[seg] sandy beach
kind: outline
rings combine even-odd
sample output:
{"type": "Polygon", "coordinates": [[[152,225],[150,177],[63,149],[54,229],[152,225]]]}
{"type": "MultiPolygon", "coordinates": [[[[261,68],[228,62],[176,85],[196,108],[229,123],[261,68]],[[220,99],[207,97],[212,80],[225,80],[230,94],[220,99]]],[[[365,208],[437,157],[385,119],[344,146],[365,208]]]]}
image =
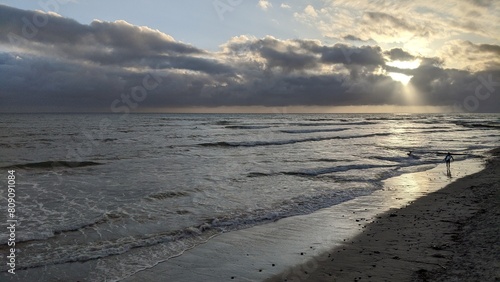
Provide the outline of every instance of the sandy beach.
{"type": "MultiPolygon", "coordinates": [[[[483,248],[470,239],[471,248],[461,249],[463,233],[466,228],[464,224],[473,220],[474,215],[486,216],[494,211],[485,205],[483,197],[490,197],[491,191],[495,191],[494,183],[498,182],[497,163],[490,161],[487,168],[481,172],[481,162],[464,161],[452,163],[452,178],[446,177],[444,163],[431,170],[407,174],[388,179],[384,184],[385,188],[374,193],[307,215],[286,218],[276,222],[220,235],[180,256],[159,264],[152,268],[140,272],[122,281],[346,281],[410,281],[414,278],[430,281],[442,275],[441,270],[451,271],[462,278],[463,262],[459,261],[448,264],[454,254],[461,258],[473,248],[483,248]]],[[[495,238],[490,236],[488,241],[479,238],[478,242],[496,242],[495,238]]],[[[490,275],[483,271],[480,275],[493,276],[493,268],[489,267],[490,275]]],[[[469,275],[478,274],[481,270],[467,271],[469,275]]],[[[491,263],[492,258],[481,256],[491,263]]],[[[469,253],[474,257],[478,250],[469,253]]],[[[493,223],[485,227],[496,227],[493,223]]]]}
{"type": "Polygon", "coordinates": [[[440,190],[418,199],[405,207],[384,213],[366,227],[365,231],[350,241],[273,277],[267,282],[282,281],[500,281],[500,149],[492,151],[494,157],[487,161],[486,168],[478,173],[464,177],[440,190]]]}

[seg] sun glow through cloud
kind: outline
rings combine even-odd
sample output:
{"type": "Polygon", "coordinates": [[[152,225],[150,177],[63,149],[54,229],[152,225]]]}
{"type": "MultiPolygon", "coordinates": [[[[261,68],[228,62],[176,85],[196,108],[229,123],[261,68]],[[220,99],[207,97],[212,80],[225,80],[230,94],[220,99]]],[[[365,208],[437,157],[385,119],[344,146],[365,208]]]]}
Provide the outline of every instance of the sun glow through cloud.
{"type": "Polygon", "coordinates": [[[387,62],[386,64],[389,66],[395,67],[401,69],[415,69],[420,66],[421,60],[419,59],[411,61],[402,61],[398,60],[387,62]]]}
{"type": "Polygon", "coordinates": [[[398,81],[402,83],[402,84],[406,86],[409,82],[413,76],[409,76],[401,73],[395,72],[388,72],[388,74],[394,81],[398,81]]]}
{"type": "MultiPolygon", "coordinates": [[[[398,60],[392,61],[385,63],[389,66],[394,67],[400,69],[415,69],[419,67],[421,62],[420,58],[415,60],[409,61],[402,61],[398,60]]],[[[410,81],[413,76],[398,72],[388,72],[388,74],[393,80],[401,82],[402,84],[406,86],[410,81]]]]}

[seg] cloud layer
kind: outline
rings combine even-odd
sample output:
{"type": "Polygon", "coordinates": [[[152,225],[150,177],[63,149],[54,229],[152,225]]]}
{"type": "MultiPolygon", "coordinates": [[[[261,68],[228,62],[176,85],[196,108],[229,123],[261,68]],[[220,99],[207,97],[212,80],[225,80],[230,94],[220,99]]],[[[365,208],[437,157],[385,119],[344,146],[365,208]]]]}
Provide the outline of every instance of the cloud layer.
{"type": "MultiPolygon", "coordinates": [[[[442,57],[428,57],[400,48],[383,49],[377,45],[352,45],[341,43],[327,45],[317,40],[282,40],[269,36],[262,38],[243,36],[231,38],[216,52],[209,52],[179,41],[160,31],[133,25],[124,21],[106,22],[97,20],[87,25],[50,13],[26,11],[0,5],[0,111],[127,111],[183,107],[254,106],[346,106],[369,105],[414,105],[447,106],[461,105],[465,110],[496,112],[500,110],[499,86],[496,81],[500,82],[500,68],[497,60],[490,59],[500,55],[500,46],[491,44],[476,44],[469,41],[455,40],[443,49],[442,57]],[[421,63],[417,69],[405,69],[387,65],[392,61],[410,61],[418,59],[421,63]],[[389,72],[401,73],[412,77],[408,87],[392,79],[389,72]],[[446,56],[460,57],[462,64],[454,68],[446,68],[443,63],[446,56]]],[[[391,36],[389,27],[396,25],[402,28],[397,32],[411,32],[423,37],[432,35],[434,30],[379,12],[364,13],[363,21],[387,25],[386,35],[391,36]]],[[[318,17],[325,13],[308,6],[302,18],[318,17]]],[[[363,32],[343,35],[351,40],[369,40],[363,32]]],[[[488,1],[469,1],[475,6],[488,5],[488,1]]],[[[261,9],[270,8],[265,3],[261,1],[261,9]]]]}

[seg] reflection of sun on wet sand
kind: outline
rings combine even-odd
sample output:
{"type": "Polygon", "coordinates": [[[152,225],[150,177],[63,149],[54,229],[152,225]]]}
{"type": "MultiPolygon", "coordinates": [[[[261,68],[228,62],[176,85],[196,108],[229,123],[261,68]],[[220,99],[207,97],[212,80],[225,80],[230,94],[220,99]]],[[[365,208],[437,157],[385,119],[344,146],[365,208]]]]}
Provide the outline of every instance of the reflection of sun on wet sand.
{"type": "MultiPolygon", "coordinates": [[[[441,243],[434,243],[435,239],[443,237],[439,230],[433,230],[434,226],[444,226],[442,232],[450,234],[455,231],[457,217],[444,209],[447,205],[430,198],[424,201],[429,207],[411,203],[418,203],[430,193],[438,191],[434,194],[450,200],[450,208],[455,207],[462,212],[467,211],[462,207],[460,195],[451,197],[447,194],[449,189],[440,190],[452,181],[442,172],[446,171],[444,163],[432,169],[406,174],[384,180],[383,188],[368,195],[360,197],[305,215],[288,217],[275,222],[254,227],[222,234],[197,247],[152,268],[137,273],[123,281],[261,281],[273,277],[270,281],[341,281],[353,281],[363,276],[365,281],[405,281],[418,270],[440,268],[437,264],[444,265],[446,253],[433,252],[432,244],[439,248],[441,243]],[[408,249],[423,252],[413,255],[408,249]],[[436,216],[435,222],[428,221],[436,216]],[[367,279],[369,274],[373,279],[367,279]]],[[[481,170],[483,162],[476,160],[456,161],[453,169],[457,179],[481,170]]]]}
{"type": "MultiPolygon", "coordinates": [[[[278,275],[266,281],[439,281],[498,281],[500,277],[500,202],[500,148],[493,152],[495,158],[491,160],[483,171],[463,178],[450,184],[445,188],[418,199],[406,207],[385,213],[367,227],[364,232],[345,245],[338,247],[284,273],[278,275]],[[311,266],[313,261],[316,266],[312,269],[306,265],[311,266]]],[[[435,181],[431,178],[426,180],[422,178],[416,181],[435,181]]],[[[416,186],[407,182],[408,187],[416,186]]],[[[420,183],[419,187],[426,187],[420,183]]]]}

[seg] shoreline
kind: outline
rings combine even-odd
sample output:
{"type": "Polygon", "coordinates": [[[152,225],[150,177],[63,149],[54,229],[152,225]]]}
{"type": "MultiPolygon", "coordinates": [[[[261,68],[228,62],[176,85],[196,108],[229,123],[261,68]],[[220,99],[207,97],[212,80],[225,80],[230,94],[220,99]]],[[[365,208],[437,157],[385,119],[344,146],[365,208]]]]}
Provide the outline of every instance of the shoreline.
{"type": "Polygon", "coordinates": [[[500,147],[489,152],[492,156],[487,162],[485,168],[479,172],[463,177],[441,189],[418,199],[406,207],[386,212],[378,216],[376,220],[367,225],[365,231],[340,246],[331,249],[301,264],[296,265],[264,281],[268,282],[287,281],[500,281],[500,206],[500,147]]]}
{"type": "MultiPolygon", "coordinates": [[[[108,269],[104,260],[101,265],[94,261],[56,265],[20,271],[12,281],[31,281],[29,277],[40,277],[42,281],[85,281],[90,277],[85,275],[102,275],[112,281],[263,281],[272,277],[280,277],[285,273],[298,267],[311,260],[318,262],[324,261],[328,258],[321,256],[334,248],[341,248],[353,238],[357,238],[370,224],[382,215],[404,207],[416,200],[442,188],[451,181],[460,182],[462,177],[479,171],[484,161],[474,160],[457,161],[451,168],[455,178],[451,179],[444,174],[444,163],[430,170],[404,174],[384,181],[384,188],[369,195],[360,197],[310,214],[286,218],[270,223],[236,231],[221,234],[201,245],[185,251],[182,255],[143,269],[131,275],[122,276],[116,280],[105,274],[110,271],[118,269],[108,269]]],[[[299,280],[287,280],[290,281],[306,281],[302,275],[299,280]]],[[[312,273],[313,269],[307,267],[308,274],[312,273]]],[[[326,281],[332,281],[331,277],[326,281]]]]}
{"type": "MultiPolygon", "coordinates": [[[[445,165],[441,164],[430,170],[404,174],[384,181],[384,188],[369,195],[360,197],[310,214],[281,219],[275,222],[246,229],[224,233],[197,247],[187,251],[182,255],[139,272],[120,281],[245,281],[264,281],[272,277],[281,277],[284,273],[311,260],[319,263],[326,260],[322,255],[332,248],[340,248],[353,238],[362,234],[366,226],[386,212],[390,213],[408,205],[412,202],[444,187],[451,181],[459,182],[462,177],[476,173],[482,169],[484,161],[473,160],[457,161],[452,168],[455,178],[450,179],[445,173],[445,165]]],[[[331,276],[326,280],[308,280],[311,281],[332,281],[331,276]]],[[[312,272],[311,266],[306,266],[307,271],[312,272]]],[[[307,281],[300,277],[300,279],[287,281],[307,281]]]]}

